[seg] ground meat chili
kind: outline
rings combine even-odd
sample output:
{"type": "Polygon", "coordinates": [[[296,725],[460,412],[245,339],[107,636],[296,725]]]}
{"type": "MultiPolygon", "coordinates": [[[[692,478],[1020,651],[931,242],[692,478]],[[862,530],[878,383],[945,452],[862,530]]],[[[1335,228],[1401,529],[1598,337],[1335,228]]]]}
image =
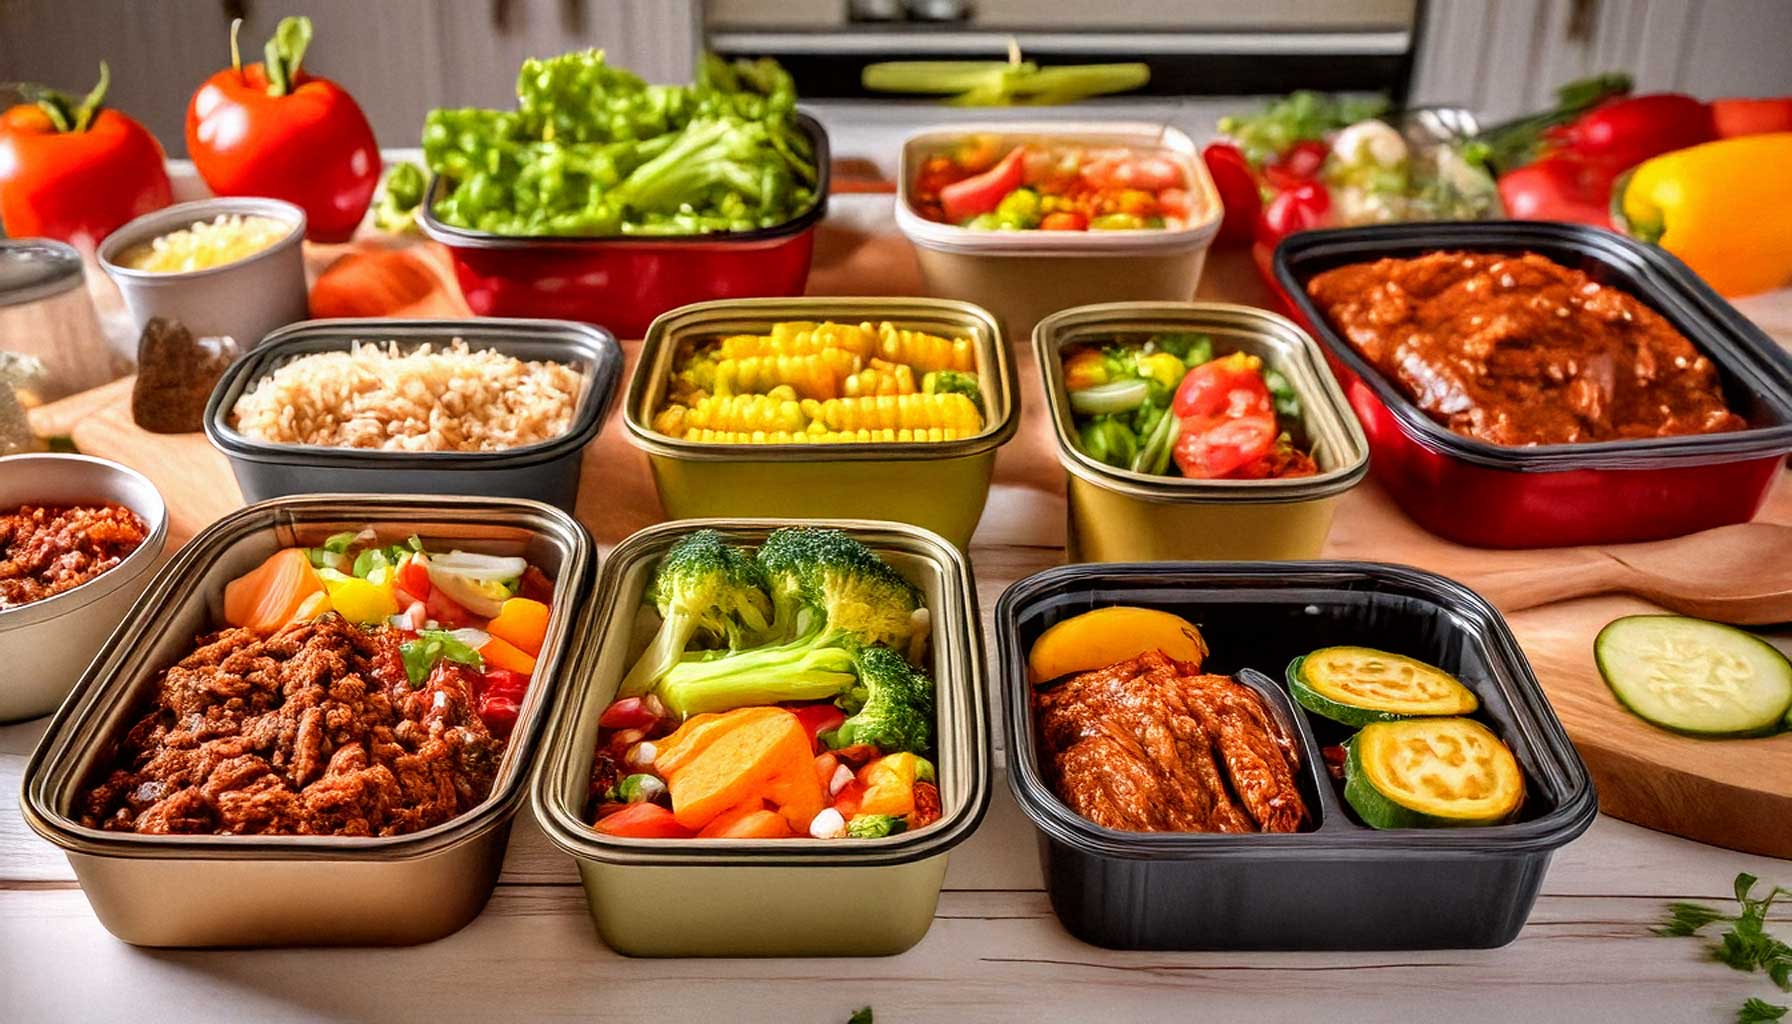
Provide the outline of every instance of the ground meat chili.
{"type": "Polygon", "coordinates": [[[503,746],[474,711],[476,673],[457,663],[441,661],[418,688],[410,686],[398,647],[407,634],[390,626],[360,627],[330,613],[263,637],[235,627],[199,638],[197,649],[163,674],[148,712],[136,723],[81,804],[82,824],[107,830],[157,834],[393,836],[444,823],[480,803],[490,792],[503,746]]]}
{"type": "Polygon", "coordinates": [[[1036,720],[1045,755],[1042,767],[1052,788],[1073,810],[1098,825],[1117,830],[1143,832],[1294,832],[1308,817],[1294,774],[1299,762],[1290,738],[1276,725],[1257,692],[1224,676],[1201,675],[1157,651],[1098,670],[1083,673],[1035,694],[1036,720]]]}
{"type": "Polygon", "coordinates": [[[0,611],[46,599],[87,582],[118,565],[146,539],[147,527],[143,520],[128,508],[116,504],[57,506],[23,505],[0,515],[0,611]]]}
{"type": "Polygon", "coordinates": [[[1747,423],[1726,407],[1715,366],[1661,316],[1633,296],[1536,254],[1438,252],[1407,259],[1387,259],[1335,268],[1312,278],[1306,290],[1351,344],[1430,416],[1459,434],[1500,445],[1516,446],[1607,441],[1740,430],[1747,423]]]}

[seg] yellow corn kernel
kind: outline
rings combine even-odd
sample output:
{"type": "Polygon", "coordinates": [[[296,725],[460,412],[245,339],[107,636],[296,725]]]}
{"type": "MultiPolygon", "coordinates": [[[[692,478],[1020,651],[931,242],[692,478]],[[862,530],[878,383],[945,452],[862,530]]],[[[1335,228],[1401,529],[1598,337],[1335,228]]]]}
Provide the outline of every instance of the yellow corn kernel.
{"type": "Polygon", "coordinates": [[[841,389],[842,397],[854,397],[872,395],[893,395],[912,394],[919,391],[913,369],[905,364],[895,364],[879,358],[873,358],[863,370],[846,378],[841,389]]]}
{"type": "Polygon", "coordinates": [[[822,424],[830,431],[854,431],[864,429],[952,429],[967,437],[981,428],[981,419],[974,403],[965,395],[954,393],[941,394],[878,395],[820,401],[806,400],[799,404],[801,413],[809,419],[822,424]]]}
{"type": "Polygon", "coordinates": [[[744,358],[777,355],[795,356],[812,355],[831,350],[842,351],[861,358],[872,355],[876,346],[875,333],[863,327],[825,322],[788,321],[774,324],[768,334],[760,335],[745,334],[730,336],[721,340],[719,350],[722,358],[744,358]]]}
{"type": "Polygon", "coordinates": [[[799,402],[792,398],[782,398],[763,395],[717,395],[703,400],[691,408],[686,418],[690,428],[724,431],[779,431],[792,432],[802,430],[806,423],[799,402]]]}
{"type": "Polygon", "coordinates": [[[975,348],[970,339],[962,337],[950,339],[918,331],[901,329],[887,321],[873,327],[868,323],[860,326],[862,330],[875,331],[878,341],[876,354],[887,361],[906,364],[915,372],[922,373],[943,370],[975,371],[975,348]]]}
{"type": "Polygon", "coordinates": [[[685,406],[673,404],[663,408],[653,417],[652,426],[656,432],[674,438],[678,438],[684,435],[688,410],[685,406]]]}

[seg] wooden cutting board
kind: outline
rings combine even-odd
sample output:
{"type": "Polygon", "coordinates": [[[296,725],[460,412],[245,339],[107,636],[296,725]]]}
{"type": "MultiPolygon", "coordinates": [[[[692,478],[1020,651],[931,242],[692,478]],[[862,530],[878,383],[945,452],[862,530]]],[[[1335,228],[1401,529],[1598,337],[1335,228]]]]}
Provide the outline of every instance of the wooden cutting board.
{"type": "MultiPolygon", "coordinates": [[[[1591,659],[1593,636],[1618,615],[1663,610],[1635,597],[1609,596],[1558,602],[1509,615],[1509,620],[1553,704],[1597,780],[1602,811],[1619,818],[1723,846],[1792,858],[1792,733],[1765,739],[1710,741],[1677,736],[1646,725],[1616,705],[1591,659]]],[[[172,548],[242,502],[226,460],[200,435],[152,435],[131,424],[128,380],[34,411],[40,433],[69,433],[81,450],[135,467],[153,480],[170,505],[172,548]]],[[[1063,560],[1063,475],[1053,451],[1042,391],[1029,352],[1020,351],[1023,421],[1017,436],[999,454],[992,499],[971,551],[986,606],[1013,579],[1063,560]]],[[[1349,494],[1338,513],[1326,556],[1410,564],[1469,582],[1492,573],[1573,574],[1577,558],[1610,558],[1608,552],[1487,552],[1443,542],[1407,519],[1371,481],[1349,494]]],[[[578,514],[604,548],[662,516],[646,462],[613,419],[586,454],[578,514]]],[[[911,253],[901,239],[832,227],[819,238],[811,291],[818,294],[917,294],[921,289],[911,253]]],[[[1247,260],[1216,254],[1202,283],[1201,297],[1260,304],[1270,301],[1247,260]]],[[[1783,478],[1757,522],[1792,525],[1792,489],[1783,478]]],[[[1758,584],[1792,589],[1792,563],[1760,565],[1758,584]]],[[[639,343],[623,344],[632,365],[639,343]]]]}

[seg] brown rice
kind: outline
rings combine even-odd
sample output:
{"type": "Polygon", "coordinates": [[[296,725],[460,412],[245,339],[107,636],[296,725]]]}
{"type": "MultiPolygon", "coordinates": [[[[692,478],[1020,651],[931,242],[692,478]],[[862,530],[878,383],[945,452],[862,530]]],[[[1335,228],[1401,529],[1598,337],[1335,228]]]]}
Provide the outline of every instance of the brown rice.
{"type": "Polygon", "coordinates": [[[291,360],[257,382],[233,407],[233,425],[244,436],[264,442],[404,451],[495,451],[543,442],[568,431],[582,385],[579,369],[550,361],[524,361],[487,348],[473,352],[461,338],[437,349],[427,342],[406,353],[396,343],[353,343],[349,351],[313,353],[291,360]]]}

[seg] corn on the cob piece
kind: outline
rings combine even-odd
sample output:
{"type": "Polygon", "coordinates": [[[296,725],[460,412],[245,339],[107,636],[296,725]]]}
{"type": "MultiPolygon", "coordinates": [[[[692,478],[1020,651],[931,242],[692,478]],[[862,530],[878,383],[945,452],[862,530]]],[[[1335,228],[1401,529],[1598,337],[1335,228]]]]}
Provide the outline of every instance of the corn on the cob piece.
{"type": "Polygon", "coordinates": [[[973,434],[982,424],[974,403],[965,394],[944,394],[886,395],[821,401],[805,400],[801,403],[801,412],[810,419],[823,425],[830,431],[887,428],[907,429],[950,428],[973,434]]]}
{"type": "Polygon", "coordinates": [[[786,386],[764,395],[715,395],[701,400],[682,417],[686,432],[694,432],[700,430],[790,432],[806,429],[807,420],[793,392],[786,386]]]}
{"type": "Polygon", "coordinates": [[[838,396],[842,379],[860,370],[860,358],[840,349],[829,349],[806,355],[767,355],[725,359],[718,362],[715,373],[714,392],[719,395],[764,393],[779,385],[791,385],[801,397],[818,399],[838,396]]]}
{"type": "Polygon", "coordinates": [[[705,443],[732,444],[784,444],[899,443],[936,442],[960,439],[974,434],[950,428],[910,429],[881,428],[850,431],[741,431],[694,429],[684,436],[686,440],[705,443]]]}
{"type": "MultiPolygon", "coordinates": [[[[877,324],[877,355],[887,361],[906,364],[918,373],[947,370],[975,371],[975,349],[971,339],[962,337],[948,339],[918,331],[901,329],[888,322],[877,324]]],[[[870,329],[872,325],[864,324],[863,329],[870,329]]]]}
{"type": "Polygon", "coordinates": [[[772,355],[808,355],[831,350],[841,350],[865,359],[874,354],[879,342],[876,333],[869,324],[855,325],[830,322],[817,323],[813,322],[787,321],[774,324],[767,335],[742,334],[723,338],[719,346],[720,358],[743,358],[772,355]]]}
{"type": "Polygon", "coordinates": [[[919,391],[915,374],[912,368],[904,364],[896,364],[874,357],[863,370],[846,378],[840,390],[844,397],[912,394],[919,391]]]}

